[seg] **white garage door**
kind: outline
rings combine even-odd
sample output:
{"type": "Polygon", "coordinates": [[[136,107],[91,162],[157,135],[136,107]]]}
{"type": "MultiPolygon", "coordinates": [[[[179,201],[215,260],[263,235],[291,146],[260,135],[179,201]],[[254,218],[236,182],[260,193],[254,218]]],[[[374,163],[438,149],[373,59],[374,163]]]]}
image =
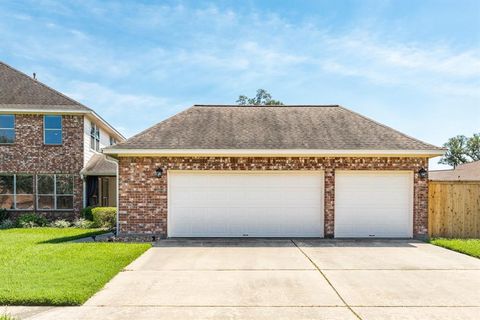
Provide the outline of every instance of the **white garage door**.
{"type": "Polygon", "coordinates": [[[392,172],[366,171],[336,171],[335,176],[335,237],[412,237],[413,227],[413,173],[409,171],[392,172]]]}
{"type": "Polygon", "coordinates": [[[323,237],[323,187],[324,181],[322,172],[263,172],[185,171],[168,171],[169,184],[168,215],[168,236],[174,237],[323,237]]]}

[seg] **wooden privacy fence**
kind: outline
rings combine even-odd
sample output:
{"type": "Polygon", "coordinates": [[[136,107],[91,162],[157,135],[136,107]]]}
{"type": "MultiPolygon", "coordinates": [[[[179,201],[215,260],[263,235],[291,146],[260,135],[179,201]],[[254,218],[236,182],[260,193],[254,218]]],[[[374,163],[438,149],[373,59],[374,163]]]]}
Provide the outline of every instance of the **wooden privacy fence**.
{"type": "Polygon", "coordinates": [[[429,233],[430,237],[467,238],[480,238],[480,181],[429,181],[429,214],[428,218],[429,224],[429,233]]]}

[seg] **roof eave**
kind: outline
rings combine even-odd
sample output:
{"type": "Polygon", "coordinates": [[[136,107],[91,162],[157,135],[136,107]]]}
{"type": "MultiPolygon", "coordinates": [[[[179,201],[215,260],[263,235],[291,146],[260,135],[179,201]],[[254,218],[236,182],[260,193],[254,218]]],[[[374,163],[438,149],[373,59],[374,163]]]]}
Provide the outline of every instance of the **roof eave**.
{"type": "Polygon", "coordinates": [[[393,156],[400,157],[433,157],[442,156],[446,150],[433,149],[415,150],[379,150],[368,149],[361,150],[355,149],[345,150],[304,149],[128,149],[111,147],[103,150],[104,154],[120,156],[234,156],[238,157],[243,156],[305,156],[328,157],[340,156],[345,157],[361,156],[370,157],[374,156],[379,157],[389,157],[393,156]]]}
{"type": "Polygon", "coordinates": [[[124,136],[99,115],[94,111],[88,108],[87,110],[80,108],[75,110],[75,109],[71,110],[67,109],[54,109],[56,108],[48,109],[27,109],[19,107],[16,108],[10,107],[0,109],[0,114],[4,113],[25,114],[54,114],[77,115],[90,115],[94,118],[98,120],[107,128],[119,138],[122,140],[127,140],[124,136]]]}

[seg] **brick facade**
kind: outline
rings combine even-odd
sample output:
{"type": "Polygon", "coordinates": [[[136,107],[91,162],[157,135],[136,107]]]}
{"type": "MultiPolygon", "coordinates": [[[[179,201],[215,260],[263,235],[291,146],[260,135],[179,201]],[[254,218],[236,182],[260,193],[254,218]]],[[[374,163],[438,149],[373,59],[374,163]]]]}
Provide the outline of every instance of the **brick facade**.
{"type": "Polygon", "coordinates": [[[325,176],[325,196],[324,211],[325,237],[334,237],[335,177],[335,170],[410,170],[414,172],[414,192],[413,233],[415,237],[423,237],[427,236],[428,216],[428,179],[419,179],[417,171],[422,168],[428,169],[428,158],[400,157],[366,157],[362,158],[342,157],[200,157],[119,157],[119,164],[119,213],[120,235],[149,234],[165,237],[167,233],[167,184],[168,170],[324,170],[325,176]],[[160,167],[164,169],[164,175],[160,178],[155,177],[155,170],[160,167]]]}
{"type": "MultiPolygon", "coordinates": [[[[43,211],[42,214],[52,219],[61,218],[72,218],[78,215],[82,207],[83,183],[80,174],[83,164],[84,117],[81,115],[63,115],[62,123],[63,129],[63,141],[62,145],[44,145],[43,140],[43,115],[24,115],[17,114],[15,117],[16,139],[14,144],[10,145],[6,145],[0,144],[0,172],[5,173],[26,173],[35,175],[44,173],[53,174],[74,174],[74,211],[43,211]]],[[[16,214],[24,213],[22,211],[17,211],[16,214]]]]}

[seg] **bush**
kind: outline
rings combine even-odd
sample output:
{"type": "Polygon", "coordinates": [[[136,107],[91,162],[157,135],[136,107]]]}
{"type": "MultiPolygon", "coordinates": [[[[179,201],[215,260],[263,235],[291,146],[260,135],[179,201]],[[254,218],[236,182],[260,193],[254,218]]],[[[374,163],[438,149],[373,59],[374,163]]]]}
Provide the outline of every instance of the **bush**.
{"type": "Polygon", "coordinates": [[[93,216],[92,211],[93,207],[86,207],[81,210],[81,217],[87,220],[93,221],[93,216]]]}
{"type": "Polygon", "coordinates": [[[50,226],[56,228],[67,228],[71,226],[71,223],[69,221],[62,219],[58,220],[57,220],[53,222],[52,222],[50,226]]]}
{"type": "Polygon", "coordinates": [[[13,228],[17,225],[16,224],[13,220],[9,219],[4,219],[4,220],[0,222],[0,229],[8,229],[13,228]]]}
{"type": "Polygon", "coordinates": [[[3,314],[1,315],[0,316],[0,320],[18,320],[18,318],[16,318],[8,314],[3,314]]]}
{"type": "Polygon", "coordinates": [[[22,228],[26,228],[41,227],[46,226],[48,221],[45,217],[38,215],[34,213],[28,213],[22,215],[18,218],[17,225],[22,228]]]}
{"type": "Polygon", "coordinates": [[[93,227],[93,223],[92,221],[81,218],[80,219],[76,219],[73,223],[73,226],[77,228],[88,229],[93,227]]]}
{"type": "Polygon", "coordinates": [[[5,220],[10,218],[10,214],[9,211],[3,208],[0,208],[0,223],[5,220]]]}
{"type": "Polygon", "coordinates": [[[116,226],[116,208],[114,207],[96,207],[92,209],[93,221],[93,225],[94,227],[98,227],[112,229],[116,226]]]}

